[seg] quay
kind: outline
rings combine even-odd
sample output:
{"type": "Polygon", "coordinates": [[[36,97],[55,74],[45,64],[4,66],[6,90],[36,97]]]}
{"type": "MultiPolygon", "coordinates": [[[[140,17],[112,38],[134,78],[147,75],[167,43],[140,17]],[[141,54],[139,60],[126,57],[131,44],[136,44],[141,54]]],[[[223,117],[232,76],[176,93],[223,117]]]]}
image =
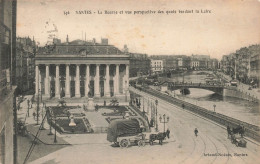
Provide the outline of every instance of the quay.
{"type": "MultiPolygon", "coordinates": [[[[237,119],[214,112],[190,103],[173,97],[162,93],[156,90],[146,87],[147,88],[137,86],[136,88],[151,95],[164,100],[170,103],[180,107],[184,110],[188,110],[201,116],[211,120],[221,125],[226,126],[235,126],[242,125],[245,129],[245,135],[250,138],[255,140],[256,141],[260,142],[260,127],[237,119]]],[[[134,88],[130,87],[130,91],[132,92],[134,88]]]]}

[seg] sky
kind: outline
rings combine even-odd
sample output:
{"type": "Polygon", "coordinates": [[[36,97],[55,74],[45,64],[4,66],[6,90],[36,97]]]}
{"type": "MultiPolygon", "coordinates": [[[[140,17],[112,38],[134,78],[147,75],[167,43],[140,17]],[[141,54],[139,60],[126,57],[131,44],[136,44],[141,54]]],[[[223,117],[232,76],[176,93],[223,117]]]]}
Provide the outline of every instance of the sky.
{"type": "Polygon", "coordinates": [[[91,40],[95,37],[97,42],[100,42],[101,38],[108,38],[110,44],[122,49],[126,43],[130,52],[145,53],[149,55],[183,55],[200,54],[209,55],[213,58],[221,59],[222,56],[234,52],[242,47],[260,43],[260,0],[69,0],[18,0],[17,7],[17,36],[23,37],[28,36],[35,39],[41,45],[45,45],[54,35],[59,38],[64,42],[68,34],[69,40],[84,39],[86,33],[86,40],[91,40]],[[77,14],[78,11],[87,11],[92,14],[77,14]],[[191,13],[179,13],[186,10],[191,13]],[[126,14],[126,11],[132,11],[132,14],[126,14]],[[64,13],[69,11],[70,14],[66,15],[64,13]],[[105,15],[105,10],[110,12],[105,15]],[[146,11],[142,15],[140,11],[146,11]],[[158,13],[159,10],[165,13],[158,13]],[[166,11],[172,12],[167,14],[166,11]]]}

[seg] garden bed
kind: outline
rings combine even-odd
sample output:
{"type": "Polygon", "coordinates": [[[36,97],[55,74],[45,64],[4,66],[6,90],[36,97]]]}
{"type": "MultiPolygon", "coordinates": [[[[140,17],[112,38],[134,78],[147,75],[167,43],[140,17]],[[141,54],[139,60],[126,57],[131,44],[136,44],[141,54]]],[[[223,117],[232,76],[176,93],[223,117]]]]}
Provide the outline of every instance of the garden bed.
{"type": "Polygon", "coordinates": [[[90,126],[88,127],[85,126],[88,124],[85,124],[83,119],[74,119],[74,121],[76,125],[75,127],[71,127],[69,126],[70,120],[68,119],[57,119],[56,122],[56,126],[61,132],[63,129],[63,133],[74,133],[78,134],[85,133],[90,133],[92,132],[90,126]]]}

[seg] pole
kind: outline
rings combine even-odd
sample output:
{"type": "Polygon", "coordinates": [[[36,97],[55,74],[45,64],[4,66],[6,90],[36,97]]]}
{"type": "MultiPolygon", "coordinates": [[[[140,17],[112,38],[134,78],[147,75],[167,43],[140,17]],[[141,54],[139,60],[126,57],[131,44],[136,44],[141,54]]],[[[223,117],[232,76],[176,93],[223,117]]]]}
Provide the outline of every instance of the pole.
{"type": "Polygon", "coordinates": [[[56,117],[54,117],[55,123],[55,132],[54,143],[57,143],[56,132],[56,117]]]}
{"type": "Polygon", "coordinates": [[[236,58],[235,60],[235,80],[236,78],[236,58]]]}
{"type": "MultiPolygon", "coordinates": [[[[52,117],[49,111],[50,118],[51,120],[50,120],[50,130],[48,135],[53,135],[52,131],[51,131],[51,128],[52,126],[51,125],[52,125],[52,117]]],[[[50,110],[49,110],[50,111],[50,110]]]]}
{"type": "Polygon", "coordinates": [[[143,117],[145,115],[144,106],[144,96],[143,99],[143,117]]]}
{"type": "Polygon", "coordinates": [[[158,131],[158,126],[157,113],[157,109],[158,101],[157,98],[155,102],[156,104],[156,131],[158,131]]]}
{"type": "Polygon", "coordinates": [[[165,118],[165,114],[163,115],[164,121],[164,133],[165,131],[165,122],[166,124],[165,118]]]}
{"type": "Polygon", "coordinates": [[[29,100],[26,102],[28,102],[28,106],[27,115],[29,118],[29,100]]]}
{"type": "Polygon", "coordinates": [[[37,125],[39,125],[39,96],[40,88],[38,91],[37,105],[37,125]]]}

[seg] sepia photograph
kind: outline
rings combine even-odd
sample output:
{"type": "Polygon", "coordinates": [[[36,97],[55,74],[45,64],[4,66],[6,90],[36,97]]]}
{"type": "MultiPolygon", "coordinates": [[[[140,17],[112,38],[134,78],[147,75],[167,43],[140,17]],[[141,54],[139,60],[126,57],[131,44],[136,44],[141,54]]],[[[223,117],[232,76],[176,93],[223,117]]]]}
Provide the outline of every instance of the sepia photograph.
{"type": "Polygon", "coordinates": [[[0,164],[137,164],[258,164],[260,159],[260,78],[260,0],[0,0],[0,66],[1,70],[0,101],[0,164]]]}

